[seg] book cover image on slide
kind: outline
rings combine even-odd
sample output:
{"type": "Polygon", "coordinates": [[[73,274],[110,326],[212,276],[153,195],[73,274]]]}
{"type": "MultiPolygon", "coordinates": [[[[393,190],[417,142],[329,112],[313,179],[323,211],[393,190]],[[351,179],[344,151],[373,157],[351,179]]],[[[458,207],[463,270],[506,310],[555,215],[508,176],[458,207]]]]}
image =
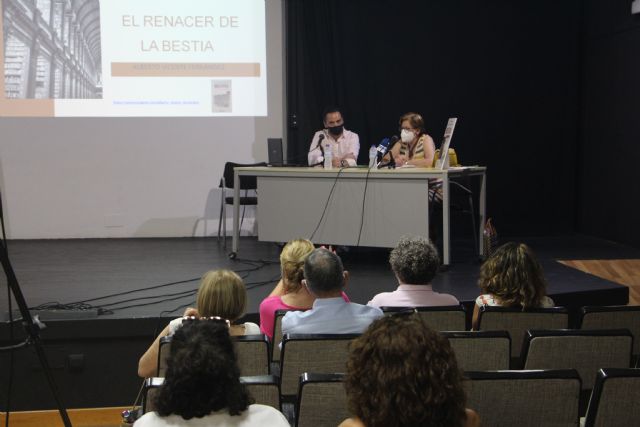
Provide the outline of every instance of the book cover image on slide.
{"type": "Polygon", "coordinates": [[[2,10],[4,39],[4,99],[102,99],[102,75],[100,7],[99,0],[76,0],[72,1],[50,0],[27,1],[23,0],[2,0],[2,10]]]}

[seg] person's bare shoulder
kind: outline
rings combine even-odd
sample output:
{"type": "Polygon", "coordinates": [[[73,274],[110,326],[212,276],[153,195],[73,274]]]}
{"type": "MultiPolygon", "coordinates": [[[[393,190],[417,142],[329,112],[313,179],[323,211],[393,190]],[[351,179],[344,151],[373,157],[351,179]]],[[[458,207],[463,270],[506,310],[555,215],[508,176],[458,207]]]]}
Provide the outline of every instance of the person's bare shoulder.
{"type": "Polygon", "coordinates": [[[465,409],[466,416],[466,420],[465,427],[480,427],[481,424],[479,415],[473,410],[471,409],[465,409]]]}
{"type": "Polygon", "coordinates": [[[338,427],[366,427],[359,418],[348,418],[343,421],[338,427]]]}

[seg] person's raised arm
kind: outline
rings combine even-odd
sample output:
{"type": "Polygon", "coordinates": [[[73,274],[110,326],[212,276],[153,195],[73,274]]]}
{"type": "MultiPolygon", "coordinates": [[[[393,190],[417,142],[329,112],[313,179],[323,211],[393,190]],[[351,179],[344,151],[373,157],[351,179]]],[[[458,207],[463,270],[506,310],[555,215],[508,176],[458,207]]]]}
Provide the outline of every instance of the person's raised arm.
{"type": "Polygon", "coordinates": [[[153,377],[157,375],[158,366],[159,344],[160,339],[168,335],[170,330],[169,324],[167,325],[158,336],[139,360],[138,371],[138,376],[144,378],[153,377]]]}
{"type": "MultiPolygon", "coordinates": [[[[151,345],[139,360],[138,371],[138,376],[145,378],[156,376],[158,368],[159,344],[161,339],[170,334],[170,325],[167,325],[156,338],[151,345]]],[[[198,311],[194,308],[187,308],[184,313],[184,316],[199,316],[198,311]]]]}

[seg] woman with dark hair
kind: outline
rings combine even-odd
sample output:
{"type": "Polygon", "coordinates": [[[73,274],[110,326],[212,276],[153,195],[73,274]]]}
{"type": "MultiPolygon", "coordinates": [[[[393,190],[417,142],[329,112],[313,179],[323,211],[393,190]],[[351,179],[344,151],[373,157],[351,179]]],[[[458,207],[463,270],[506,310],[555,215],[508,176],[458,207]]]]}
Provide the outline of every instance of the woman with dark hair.
{"type": "Polygon", "coordinates": [[[482,264],[478,283],[482,293],[476,300],[473,316],[473,326],[476,330],[480,308],[486,306],[518,307],[524,310],[535,308],[548,308],[554,306],[554,301],[546,295],[547,284],[542,268],[530,247],[522,243],[509,242],[501,246],[482,264]]]}
{"type": "Polygon", "coordinates": [[[286,417],[272,407],[252,403],[252,399],[239,379],[240,375],[235,356],[233,344],[230,338],[228,323],[223,319],[189,320],[174,334],[167,364],[167,370],[164,384],[160,387],[156,400],[157,411],[145,414],[135,423],[135,427],[152,427],[233,426],[241,427],[250,426],[267,426],[289,427],[286,417]]]}
{"type": "Polygon", "coordinates": [[[401,313],[397,315],[385,316],[373,322],[364,334],[353,341],[350,347],[345,384],[349,410],[356,417],[345,420],[339,427],[390,427],[413,426],[446,427],[479,427],[479,417],[474,411],[465,408],[466,399],[462,386],[462,377],[454,354],[447,339],[431,329],[416,313],[401,313]]]}

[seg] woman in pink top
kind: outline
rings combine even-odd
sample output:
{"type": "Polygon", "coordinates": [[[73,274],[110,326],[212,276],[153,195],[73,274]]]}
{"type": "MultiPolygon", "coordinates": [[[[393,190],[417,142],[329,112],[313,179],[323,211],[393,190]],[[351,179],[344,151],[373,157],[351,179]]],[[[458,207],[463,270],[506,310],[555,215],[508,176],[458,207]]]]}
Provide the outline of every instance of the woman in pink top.
{"type": "MultiPolygon", "coordinates": [[[[279,310],[293,310],[304,311],[311,308],[315,299],[302,284],[303,274],[303,268],[305,257],[315,249],[312,242],[306,239],[296,239],[287,243],[281,252],[280,259],[282,278],[269,296],[262,301],[259,308],[260,318],[260,331],[272,339],[273,335],[275,312],[279,310]]],[[[349,303],[348,297],[343,292],[343,298],[349,303]]]]}

